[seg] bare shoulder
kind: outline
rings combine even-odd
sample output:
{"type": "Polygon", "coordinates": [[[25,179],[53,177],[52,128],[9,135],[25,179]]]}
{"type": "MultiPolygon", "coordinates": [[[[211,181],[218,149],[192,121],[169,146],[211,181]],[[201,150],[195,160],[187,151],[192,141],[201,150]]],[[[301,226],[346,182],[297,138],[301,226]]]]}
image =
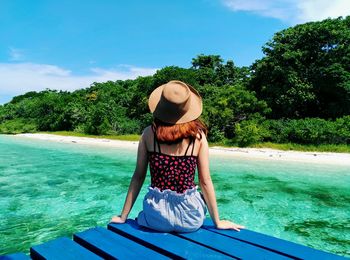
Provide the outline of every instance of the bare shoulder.
{"type": "Polygon", "coordinates": [[[201,132],[197,134],[197,139],[199,146],[203,146],[201,145],[207,143],[207,139],[205,133],[201,131],[201,132]]]}
{"type": "Polygon", "coordinates": [[[150,126],[148,126],[143,130],[141,138],[144,144],[146,145],[147,149],[148,151],[150,146],[153,141],[153,132],[151,124],[150,126]]]}
{"type": "Polygon", "coordinates": [[[198,156],[199,162],[203,167],[203,162],[204,164],[208,162],[209,150],[208,142],[205,133],[201,132],[201,137],[202,138],[198,139],[198,156]]]}
{"type": "Polygon", "coordinates": [[[201,132],[197,133],[197,139],[202,140],[206,140],[207,138],[206,139],[206,135],[203,131],[199,131],[201,132]]]}
{"type": "Polygon", "coordinates": [[[150,125],[146,127],[143,131],[142,135],[146,138],[152,135],[153,132],[152,127],[151,125],[150,125]]]}

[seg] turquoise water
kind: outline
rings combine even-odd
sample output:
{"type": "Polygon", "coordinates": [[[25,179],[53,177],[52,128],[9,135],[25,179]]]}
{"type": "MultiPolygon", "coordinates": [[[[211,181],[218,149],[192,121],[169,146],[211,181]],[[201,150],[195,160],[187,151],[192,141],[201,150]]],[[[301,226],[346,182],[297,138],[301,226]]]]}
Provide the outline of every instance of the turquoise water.
{"type": "MultiPolygon", "coordinates": [[[[134,169],[136,151],[132,149],[121,149],[81,145],[76,143],[68,144],[27,139],[22,137],[0,135],[0,255],[21,251],[27,253],[30,247],[61,236],[71,237],[72,234],[97,225],[106,226],[112,216],[117,214],[121,211],[130,179],[134,169]]],[[[348,167],[287,162],[273,162],[265,160],[248,160],[223,156],[211,156],[211,172],[216,190],[220,214],[224,218],[231,219],[253,230],[345,256],[350,256],[350,219],[350,172],[348,167]]],[[[142,205],[141,200],[146,191],[148,178],[130,216],[135,218],[142,205]]]]}

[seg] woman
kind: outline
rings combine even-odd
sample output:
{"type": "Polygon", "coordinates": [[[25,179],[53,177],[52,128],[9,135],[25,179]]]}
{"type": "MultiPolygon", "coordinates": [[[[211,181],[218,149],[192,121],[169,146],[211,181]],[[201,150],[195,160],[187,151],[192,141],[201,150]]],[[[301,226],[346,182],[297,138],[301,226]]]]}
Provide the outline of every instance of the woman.
{"type": "Polygon", "coordinates": [[[112,218],[110,222],[124,223],[128,216],[143,184],[147,170],[148,163],[150,164],[151,184],[143,202],[143,209],[137,217],[138,225],[165,232],[189,232],[194,231],[201,227],[205,218],[206,206],[217,229],[233,229],[238,231],[244,227],[226,220],[220,220],[218,212],[215,194],[209,170],[208,145],[206,138],[207,130],[203,123],[198,119],[202,112],[202,100],[198,92],[192,87],[180,81],[171,81],[154,90],[151,94],[149,100],[149,107],[154,117],[153,125],[146,128],[143,133],[139,143],[136,168],[132,178],[121,215],[112,218]],[[205,203],[194,182],[195,170],[198,166],[199,183],[205,203]]]}

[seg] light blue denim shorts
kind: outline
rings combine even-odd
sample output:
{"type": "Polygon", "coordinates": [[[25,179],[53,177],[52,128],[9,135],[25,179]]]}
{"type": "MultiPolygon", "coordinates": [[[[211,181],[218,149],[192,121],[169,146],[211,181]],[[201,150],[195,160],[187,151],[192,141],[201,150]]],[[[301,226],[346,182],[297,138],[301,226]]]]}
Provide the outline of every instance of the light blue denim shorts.
{"type": "Polygon", "coordinates": [[[171,190],[167,190],[161,191],[157,188],[148,187],[148,192],[145,196],[143,202],[143,211],[140,212],[137,218],[137,224],[162,232],[191,232],[195,231],[201,227],[205,218],[206,211],[207,211],[205,203],[196,187],[187,190],[183,193],[178,193],[171,190]]]}

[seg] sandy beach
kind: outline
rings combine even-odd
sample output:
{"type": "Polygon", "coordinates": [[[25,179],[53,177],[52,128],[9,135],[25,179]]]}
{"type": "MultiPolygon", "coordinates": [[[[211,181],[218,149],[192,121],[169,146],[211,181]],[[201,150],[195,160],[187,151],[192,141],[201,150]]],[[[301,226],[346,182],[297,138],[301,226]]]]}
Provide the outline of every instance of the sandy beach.
{"type": "MultiPolygon", "coordinates": [[[[308,152],[286,151],[264,148],[238,148],[234,147],[230,148],[222,147],[211,147],[209,152],[211,154],[236,157],[241,157],[249,159],[260,159],[280,161],[291,161],[312,163],[342,165],[350,165],[350,153],[340,153],[318,152],[308,152]]],[[[19,137],[66,143],[73,143],[91,145],[96,145],[110,147],[131,148],[137,149],[138,142],[134,141],[125,141],[86,137],[64,136],[51,134],[33,133],[28,133],[24,134],[15,135],[19,137]]]]}

